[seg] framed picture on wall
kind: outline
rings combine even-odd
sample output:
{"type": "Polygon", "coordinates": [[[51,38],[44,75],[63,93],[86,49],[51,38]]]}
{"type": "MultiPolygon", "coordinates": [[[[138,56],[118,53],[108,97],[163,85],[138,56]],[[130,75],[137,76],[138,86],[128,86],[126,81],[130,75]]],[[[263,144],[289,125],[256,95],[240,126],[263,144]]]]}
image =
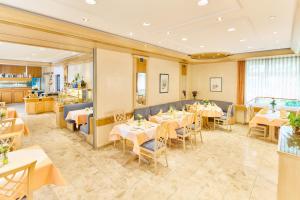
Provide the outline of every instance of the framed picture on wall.
{"type": "Polygon", "coordinates": [[[160,93],[168,93],[169,91],[169,74],[160,74],[160,83],[159,85],[160,89],[160,93]]]}
{"type": "Polygon", "coordinates": [[[210,92],[222,92],[222,77],[210,77],[210,92]]]}

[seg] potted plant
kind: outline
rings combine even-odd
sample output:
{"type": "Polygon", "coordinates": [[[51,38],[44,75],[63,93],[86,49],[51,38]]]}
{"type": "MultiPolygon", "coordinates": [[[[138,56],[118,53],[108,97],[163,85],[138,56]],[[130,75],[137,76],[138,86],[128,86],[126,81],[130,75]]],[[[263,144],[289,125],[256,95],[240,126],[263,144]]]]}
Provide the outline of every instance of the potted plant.
{"type": "Polygon", "coordinates": [[[5,118],[7,113],[6,110],[2,109],[0,111],[0,120],[4,119],[5,118]]]}
{"type": "Polygon", "coordinates": [[[204,99],[203,102],[206,107],[210,102],[208,99],[204,99]]]}
{"type": "Polygon", "coordinates": [[[196,91],[192,91],[193,98],[196,99],[198,92],[196,91]]]}
{"type": "Polygon", "coordinates": [[[277,105],[275,99],[273,98],[270,104],[272,108],[272,112],[275,112],[275,106],[277,105]]]}
{"type": "Polygon", "coordinates": [[[87,84],[84,80],[81,80],[81,86],[82,88],[86,88],[87,84]]]}
{"type": "Polygon", "coordinates": [[[293,128],[293,132],[296,134],[300,134],[300,115],[296,115],[295,113],[290,113],[288,117],[290,126],[293,128]]]}

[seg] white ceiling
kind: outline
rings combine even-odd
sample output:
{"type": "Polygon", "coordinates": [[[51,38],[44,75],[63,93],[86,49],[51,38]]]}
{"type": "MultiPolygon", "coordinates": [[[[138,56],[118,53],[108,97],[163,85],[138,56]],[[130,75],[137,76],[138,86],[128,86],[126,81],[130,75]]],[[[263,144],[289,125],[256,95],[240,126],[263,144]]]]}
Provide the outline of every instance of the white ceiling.
{"type": "Polygon", "coordinates": [[[134,39],[159,46],[190,54],[203,52],[224,51],[233,53],[237,53],[284,48],[290,48],[295,10],[297,4],[297,0],[210,0],[208,5],[201,7],[197,5],[198,0],[97,0],[97,5],[89,5],[83,0],[0,0],[1,3],[64,20],[134,39]],[[236,28],[235,32],[228,32],[227,28],[236,28]],[[146,27],[141,24],[148,22],[152,24],[146,27]],[[217,17],[222,17],[223,21],[219,22],[217,17]],[[82,18],[89,19],[85,22],[82,18]],[[188,39],[182,42],[182,38],[188,39]],[[133,32],[131,37],[129,32],[133,32]],[[270,19],[271,15],[275,17],[270,19]],[[166,32],[170,32],[169,36],[166,32]]]}
{"type": "Polygon", "coordinates": [[[78,55],[79,53],[68,51],[55,49],[38,47],[34,46],[25,45],[17,44],[12,43],[0,42],[0,59],[15,60],[29,61],[44,62],[56,62],[64,59],[67,58],[78,55]]]}

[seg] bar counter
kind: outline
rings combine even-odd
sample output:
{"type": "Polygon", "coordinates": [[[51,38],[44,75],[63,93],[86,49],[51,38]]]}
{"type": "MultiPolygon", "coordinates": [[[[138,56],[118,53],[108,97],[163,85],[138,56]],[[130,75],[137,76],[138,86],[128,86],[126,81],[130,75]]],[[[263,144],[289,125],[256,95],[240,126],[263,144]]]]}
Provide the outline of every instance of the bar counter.
{"type": "Polygon", "coordinates": [[[278,145],[279,165],[278,183],[278,187],[277,200],[299,200],[300,198],[299,190],[300,180],[300,135],[293,134],[293,129],[289,126],[282,126],[280,129],[279,141],[278,145]]]}
{"type": "Polygon", "coordinates": [[[53,97],[27,97],[29,98],[24,98],[25,105],[25,109],[27,114],[35,114],[49,112],[54,112],[55,98],[53,97]]]}

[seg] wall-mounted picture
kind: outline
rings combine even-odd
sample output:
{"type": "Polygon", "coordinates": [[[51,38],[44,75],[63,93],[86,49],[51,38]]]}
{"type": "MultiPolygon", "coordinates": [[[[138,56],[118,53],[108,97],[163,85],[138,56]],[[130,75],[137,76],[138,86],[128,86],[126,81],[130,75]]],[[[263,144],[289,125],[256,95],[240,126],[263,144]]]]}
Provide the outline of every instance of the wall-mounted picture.
{"type": "Polygon", "coordinates": [[[211,77],[210,80],[210,91],[213,92],[222,92],[222,77],[211,77]]]}
{"type": "Polygon", "coordinates": [[[160,74],[160,93],[168,93],[169,91],[169,74],[160,74]]]}

